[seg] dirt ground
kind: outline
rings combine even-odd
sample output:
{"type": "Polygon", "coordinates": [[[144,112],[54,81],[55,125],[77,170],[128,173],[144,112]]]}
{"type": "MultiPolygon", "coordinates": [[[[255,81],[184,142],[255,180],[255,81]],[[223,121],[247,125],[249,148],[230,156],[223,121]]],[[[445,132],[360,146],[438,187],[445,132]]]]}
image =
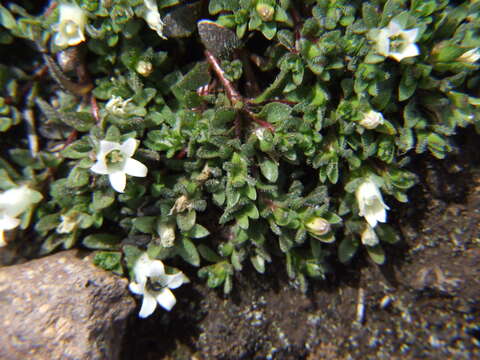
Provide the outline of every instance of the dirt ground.
{"type": "Polygon", "coordinates": [[[237,277],[233,294],[227,297],[200,284],[185,286],[175,291],[179,303],[170,314],[160,310],[145,321],[132,317],[124,348],[124,359],[307,359],[469,359],[480,358],[480,154],[478,150],[479,136],[468,130],[455,138],[457,146],[463,149],[440,161],[428,155],[419,156],[412,164],[413,171],[420,175],[420,183],[409,193],[410,203],[397,205],[390,199],[389,221],[403,234],[403,242],[387,248],[388,262],[383,266],[378,266],[368,260],[366,254],[359,255],[349,267],[337,264],[327,280],[314,283],[305,296],[288,283],[281,264],[274,264],[266,276],[257,275],[252,271],[237,277]]]}

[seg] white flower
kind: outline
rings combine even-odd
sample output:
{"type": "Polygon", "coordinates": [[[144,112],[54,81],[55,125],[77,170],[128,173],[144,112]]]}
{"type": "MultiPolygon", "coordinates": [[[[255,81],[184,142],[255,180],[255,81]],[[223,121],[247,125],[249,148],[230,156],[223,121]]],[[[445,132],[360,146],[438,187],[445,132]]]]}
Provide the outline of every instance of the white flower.
{"type": "Polygon", "coordinates": [[[137,177],[146,177],[148,168],[140,162],[132,158],[133,155],[137,147],[137,141],[131,137],[121,144],[119,143],[104,140],[100,141],[100,150],[97,156],[97,161],[91,168],[92,171],[98,174],[109,176],[110,183],[114,190],[118,192],[123,192],[126,185],[126,174],[137,177]]]}
{"type": "Polygon", "coordinates": [[[121,116],[125,115],[126,111],[125,110],[126,106],[133,100],[131,98],[124,100],[120,97],[115,95],[106,103],[105,107],[108,112],[112,114],[117,116],[121,116]]]}
{"type": "Polygon", "coordinates": [[[368,129],[374,129],[379,125],[383,124],[384,122],[384,118],[381,112],[373,111],[375,110],[371,110],[367,113],[365,113],[363,119],[359,122],[361,126],[362,126],[368,129]]]}
{"type": "Polygon", "coordinates": [[[170,289],[175,289],[190,280],[181,272],[172,275],[166,274],[164,264],[159,260],[151,260],[145,252],[139,258],[133,268],[135,281],[129,284],[129,290],[138,295],[143,295],[143,300],[139,316],[143,318],[147,317],[153,313],[156,307],[157,303],[169,312],[176,303],[176,299],[170,289]]]}
{"type": "Polygon", "coordinates": [[[166,38],[163,34],[163,30],[164,24],[160,17],[160,16],[156,0],[144,0],[144,4],[147,9],[145,16],[145,20],[151,29],[157,32],[157,33],[161,38],[166,39],[166,38]]]}
{"type": "Polygon", "coordinates": [[[374,230],[371,226],[367,224],[366,227],[361,236],[361,240],[364,245],[374,247],[372,246],[376,246],[379,242],[378,236],[376,234],[374,230]]]}
{"type": "Polygon", "coordinates": [[[405,58],[412,57],[419,55],[419,49],[415,42],[418,33],[418,29],[404,30],[394,21],[390,21],[389,25],[385,28],[381,29],[376,40],[378,53],[386,57],[390,56],[396,60],[400,61],[405,58]]]}
{"type": "Polygon", "coordinates": [[[464,53],[456,59],[459,61],[469,63],[474,63],[480,59],[480,48],[474,48],[464,53]]]}
{"type": "Polygon", "coordinates": [[[20,223],[20,221],[17,217],[24,212],[33,204],[38,202],[43,198],[40,193],[25,186],[20,186],[22,187],[13,188],[1,193],[0,194],[0,247],[5,246],[6,245],[4,233],[5,230],[11,230],[17,227],[20,223]]]}
{"type": "Polygon", "coordinates": [[[59,22],[53,27],[56,32],[54,40],[55,44],[60,47],[73,46],[85,41],[84,30],[86,22],[86,14],[79,6],[72,4],[59,4],[59,22]]]}
{"type": "Polygon", "coordinates": [[[371,227],[375,227],[378,222],[386,223],[386,210],[390,208],[383,202],[382,196],[377,186],[374,182],[370,180],[366,180],[357,188],[356,192],[356,196],[359,208],[359,215],[364,217],[370,225],[371,227]]]}

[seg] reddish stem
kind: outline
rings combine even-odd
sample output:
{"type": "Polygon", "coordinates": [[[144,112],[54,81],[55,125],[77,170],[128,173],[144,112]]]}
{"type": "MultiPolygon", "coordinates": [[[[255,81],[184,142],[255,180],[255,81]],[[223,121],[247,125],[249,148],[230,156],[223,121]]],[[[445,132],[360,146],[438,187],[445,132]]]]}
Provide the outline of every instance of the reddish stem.
{"type": "Polygon", "coordinates": [[[243,98],[234,88],[232,84],[225,76],[225,74],[218,61],[212,53],[205,49],[205,55],[207,60],[212,67],[217,76],[225,89],[227,96],[232,104],[233,105],[237,104],[238,102],[242,102],[243,98]]]}

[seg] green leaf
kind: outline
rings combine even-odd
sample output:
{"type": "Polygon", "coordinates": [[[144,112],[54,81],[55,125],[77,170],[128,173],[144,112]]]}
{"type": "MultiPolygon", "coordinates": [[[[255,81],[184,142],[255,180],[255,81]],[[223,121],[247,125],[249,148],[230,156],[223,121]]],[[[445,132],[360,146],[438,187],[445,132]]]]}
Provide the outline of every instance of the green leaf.
{"type": "Polygon", "coordinates": [[[189,210],[186,212],[177,214],[176,219],[178,227],[182,232],[187,232],[191,230],[194,226],[196,221],[196,211],[194,210],[189,210]]]}
{"type": "Polygon", "coordinates": [[[179,245],[176,250],[177,250],[178,255],[180,255],[183,259],[185,261],[194,266],[199,266],[200,264],[200,256],[198,252],[194,243],[187,238],[186,237],[182,237],[182,238],[179,245]]]}
{"type": "Polygon", "coordinates": [[[376,228],[376,232],[380,240],[390,244],[394,244],[400,241],[400,237],[394,229],[390,226],[386,224],[378,224],[376,228]]]}
{"type": "Polygon", "coordinates": [[[143,233],[152,234],[155,232],[156,228],[157,217],[153,216],[144,216],[142,217],[138,217],[134,219],[133,219],[132,223],[135,228],[143,233]]]}
{"type": "Polygon", "coordinates": [[[0,25],[10,30],[14,30],[16,27],[16,23],[15,19],[8,9],[7,10],[4,6],[0,5],[0,25]]]}
{"type": "Polygon", "coordinates": [[[85,112],[64,112],[60,114],[60,119],[66,124],[81,132],[87,132],[95,125],[96,121],[92,114],[85,112]]]}
{"type": "Polygon", "coordinates": [[[412,72],[411,68],[407,68],[403,72],[399,87],[398,92],[399,101],[404,101],[410,98],[414,93],[417,87],[418,80],[414,77],[413,70],[412,72]]]}
{"type": "Polygon", "coordinates": [[[123,269],[121,264],[121,260],[122,256],[120,252],[107,252],[101,251],[103,252],[97,252],[94,256],[93,263],[97,266],[120,275],[123,274],[123,269]]]}
{"type": "Polygon", "coordinates": [[[142,251],[135,246],[131,245],[126,245],[122,247],[122,248],[128,268],[131,273],[131,278],[133,275],[132,270],[138,258],[142,255],[142,251]]]}
{"type": "Polygon", "coordinates": [[[120,238],[119,236],[106,233],[100,233],[94,234],[88,236],[83,239],[82,244],[86,247],[90,249],[101,250],[115,250],[119,249],[120,245],[120,238]]]}
{"type": "Polygon", "coordinates": [[[67,179],[67,186],[71,188],[74,188],[83,186],[88,184],[89,182],[90,176],[89,171],[88,171],[77,166],[73,168],[69,175],[67,179]]]}
{"type": "Polygon", "coordinates": [[[197,248],[198,252],[200,253],[201,257],[210,262],[215,263],[222,261],[222,258],[219,256],[212,250],[207,246],[202,244],[199,244],[197,248]]]}
{"type": "Polygon", "coordinates": [[[199,238],[203,238],[209,235],[210,233],[206,228],[199,224],[195,224],[191,230],[190,229],[189,235],[193,238],[197,239],[199,238]]]}
{"type": "Polygon", "coordinates": [[[351,238],[347,237],[341,241],[341,242],[338,248],[338,257],[341,263],[347,263],[355,254],[358,248],[358,242],[351,238]]]}
{"type": "Polygon", "coordinates": [[[112,191],[108,191],[106,192],[99,190],[98,190],[93,193],[93,197],[92,202],[89,207],[93,210],[91,211],[97,212],[110,206],[114,202],[115,198],[115,197],[112,191]]]}
{"type": "Polygon", "coordinates": [[[384,264],[385,260],[385,254],[384,249],[380,246],[382,245],[377,245],[373,247],[367,246],[366,245],[367,251],[370,257],[376,264],[380,265],[384,264]]]}
{"type": "Polygon", "coordinates": [[[379,14],[374,6],[367,2],[364,2],[362,6],[362,16],[366,26],[369,28],[373,28],[377,27],[378,22],[380,18],[379,14]]]}
{"type": "Polygon", "coordinates": [[[262,274],[265,272],[265,261],[262,256],[257,255],[253,255],[255,256],[251,256],[250,259],[252,264],[256,270],[258,272],[262,274]]]}
{"type": "Polygon", "coordinates": [[[41,233],[50,231],[58,226],[60,222],[60,218],[59,214],[52,214],[50,215],[42,216],[40,220],[35,224],[35,230],[41,233]]]}
{"type": "Polygon", "coordinates": [[[278,163],[269,159],[266,159],[261,162],[260,163],[260,168],[263,175],[270,182],[276,182],[278,178],[278,163]]]}

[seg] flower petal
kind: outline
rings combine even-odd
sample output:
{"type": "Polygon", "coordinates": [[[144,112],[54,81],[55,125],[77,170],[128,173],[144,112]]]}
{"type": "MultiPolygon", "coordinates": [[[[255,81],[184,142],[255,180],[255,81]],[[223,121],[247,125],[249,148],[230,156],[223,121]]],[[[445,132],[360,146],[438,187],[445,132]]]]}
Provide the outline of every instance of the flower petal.
{"type": "Polygon", "coordinates": [[[126,174],[122,171],[116,171],[116,172],[109,174],[109,178],[111,185],[115,191],[122,193],[123,193],[126,185],[126,174]]]}
{"type": "Polygon", "coordinates": [[[416,28],[409,30],[405,30],[402,32],[403,38],[407,40],[410,43],[414,43],[418,35],[418,31],[420,31],[416,28]]]}
{"type": "Polygon", "coordinates": [[[400,25],[396,22],[394,21],[390,21],[390,22],[387,28],[388,28],[389,34],[390,36],[394,36],[398,34],[398,33],[402,31],[402,29],[400,25]]]}
{"type": "Polygon", "coordinates": [[[417,45],[415,44],[411,44],[406,47],[406,48],[401,51],[403,52],[394,52],[390,53],[391,58],[392,57],[399,62],[405,58],[417,56],[420,53],[417,45]]]}
{"type": "Polygon", "coordinates": [[[42,195],[36,191],[31,189],[26,186],[22,186],[20,187],[12,188],[0,194],[0,207],[3,213],[11,217],[16,217],[29,208],[33,204],[38,202],[42,199],[42,195]]]}
{"type": "Polygon", "coordinates": [[[15,228],[20,224],[20,220],[16,218],[8,216],[9,215],[5,214],[1,217],[0,218],[0,230],[11,230],[15,228]]]}
{"type": "Polygon", "coordinates": [[[139,313],[139,317],[143,318],[147,317],[153,313],[156,307],[157,301],[154,296],[152,296],[149,292],[145,292],[143,298],[141,309],[139,313]]]}
{"type": "Polygon", "coordinates": [[[144,177],[147,175],[148,169],[145,165],[138,161],[134,159],[130,158],[128,158],[125,162],[123,169],[124,172],[129,175],[139,177],[144,177]]]}
{"type": "Polygon", "coordinates": [[[379,35],[377,39],[377,52],[382,55],[384,56],[388,56],[389,52],[389,47],[390,41],[388,35],[388,31],[385,29],[381,29],[379,35]]]}
{"type": "Polygon", "coordinates": [[[188,279],[182,272],[178,272],[178,273],[171,275],[165,275],[167,278],[167,286],[171,289],[175,289],[181,286],[183,283],[188,282],[188,279]]]}
{"type": "Polygon", "coordinates": [[[130,283],[129,284],[129,290],[133,293],[139,295],[145,294],[144,293],[144,286],[141,285],[137,283],[133,282],[132,282],[130,283]]]}
{"type": "Polygon", "coordinates": [[[127,140],[123,142],[120,149],[123,154],[127,157],[131,157],[134,154],[137,147],[137,141],[133,138],[128,138],[127,140]]]}
{"type": "Polygon", "coordinates": [[[121,149],[121,145],[118,143],[105,140],[101,140],[100,143],[100,150],[97,156],[100,157],[104,156],[113,150],[119,150],[121,149]]]}
{"type": "Polygon", "coordinates": [[[103,175],[107,175],[108,173],[108,169],[104,160],[105,159],[98,159],[97,162],[89,169],[95,173],[103,175]]]}
{"type": "Polygon", "coordinates": [[[372,228],[374,228],[377,224],[377,219],[375,215],[376,214],[370,213],[366,213],[368,214],[364,214],[364,216],[367,221],[372,228]]]}
{"type": "Polygon", "coordinates": [[[168,311],[170,311],[176,303],[176,299],[172,292],[167,288],[165,288],[160,291],[156,297],[156,298],[158,302],[162,307],[168,311]]]}
{"type": "Polygon", "coordinates": [[[152,277],[160,277],[165,275],[165,269],[163,263],[159,260],[154,260],[156,261],[152,261],[149,267],[147,276],[152,277]]]}

